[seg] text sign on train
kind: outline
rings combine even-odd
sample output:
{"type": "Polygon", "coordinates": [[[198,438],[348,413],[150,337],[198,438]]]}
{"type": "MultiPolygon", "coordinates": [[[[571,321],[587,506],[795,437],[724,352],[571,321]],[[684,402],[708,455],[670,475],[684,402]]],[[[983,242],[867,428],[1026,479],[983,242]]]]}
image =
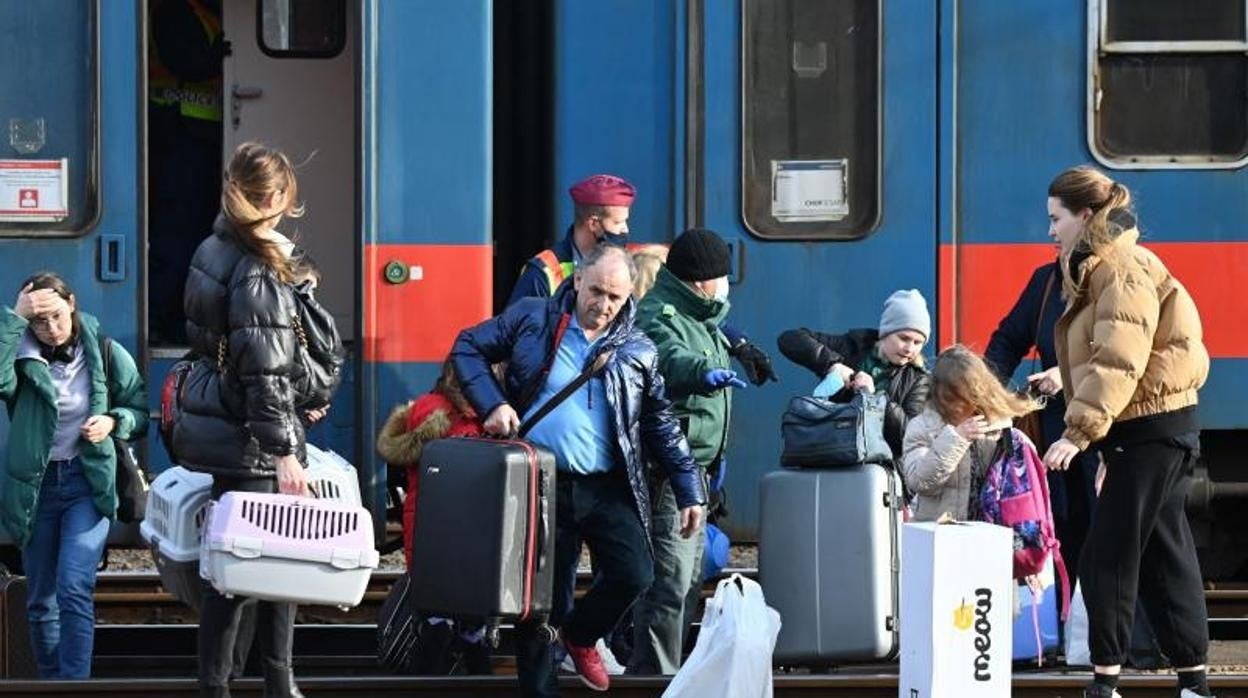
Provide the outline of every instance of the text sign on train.
{"type": "Polygon", "coordinates": [[[54,160],[0,160],[0,222],[51,222],[64,220],[68,215],[68,159],[54,160]]]}
{"type": "Polygon", "coordinates": [[[847,159],[834,160],[772,161],[772,216],[780,222],[808,222],[841,220],[849,214],[846,186],[847,159]]]}

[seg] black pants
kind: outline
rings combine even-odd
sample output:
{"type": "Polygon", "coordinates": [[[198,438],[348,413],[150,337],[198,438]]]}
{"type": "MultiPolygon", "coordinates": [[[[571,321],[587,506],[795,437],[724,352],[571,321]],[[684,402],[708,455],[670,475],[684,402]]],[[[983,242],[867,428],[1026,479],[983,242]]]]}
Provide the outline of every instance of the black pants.
{"type": "MultiPolygon", "coordinates": [[[[624,469],[618,466],[608,474],[583,476],[560,472],[557,477],[556,530],[552,625],[560,627],[564,640],[579,646],[591,646],[612,629],[653,580],[653,566],[645,532],[624,469]],[[582,540],[588,545],[594,559],[596,575],[590,590],[575,605],[571,601],[582,540]]],[[[517,664],[521,694],[527,696],[558,696],[558,690],[551,646],[538,640],[536,623],[522,623],[517,628],[517,664]]]]}
{"type": "Polygon", "coordinates": [[[1208,642],[1207,615],[1198,561],[1184,507],[1191,469],[1199,453],[1198,433],[1103,449],[1107,473],[1083,550],[1079,576],[1089,613],[1090,655],[1095,665],[1116,665],[1124,663],[1128,653],[1137,591],[1163,650],[1176,668],[1195,666],[1206,662],[1208,642]]]}
{"type": "MultiPolygon", "coordinates": [[[[201,696],[229,697],[228,686],[235,660],[235,645],[246,610],[252,607],[255,619],[255,634],[262,672],[266,683],[265,696],[290,695],[294,621],[296,613],[296,604],[267,602],[245,597],[228,598],[220,594],[205,581],[202,585],[203,596],[198,634],[199,682],[201,696]]],[[[226,491],[235,491],[273,493],[277,491],[275,479],[234,479],[214,477],[212,496],[215,501],[226,491]]]]}

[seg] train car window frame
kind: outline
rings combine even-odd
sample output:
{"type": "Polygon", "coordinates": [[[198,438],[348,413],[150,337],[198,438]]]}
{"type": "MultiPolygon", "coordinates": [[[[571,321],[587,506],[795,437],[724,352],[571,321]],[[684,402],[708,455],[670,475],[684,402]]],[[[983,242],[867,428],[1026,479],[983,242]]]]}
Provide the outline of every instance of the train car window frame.
{"type": "MultiPolygon", "coordinates": [[[[277,59],[296,58],[310,58],[329,59],[338,56],[345,49],[347,40],[347,13],[346,0],[330,0],[335,10],[333,43],[322,49],[313,50],[300,48],[290,49],[274,48],[268,45],[265,35],[265,7],[276,0],[257,0],[255,4],[256,10],[256,43],[264,55],[277,59]]],[[[293,3],[298,0],[288,0],[293,3]]]]}
{"type": "MultiPolygon", "coordinates": [[[[87,212],[79,224],[73,225],[73,215],[57,221],[0,221],[0,238],[82,238],[98,226],[103,210],[100,176],[102,69],[100,57],[101,35],[100,19],[101,11],[99,0],[84,3],[90,25],[87,49],[89,64],[87,68],[89,89],[86,98],[86,146],[83,160],[75,162],[74,158],[66,156],[71,181],[66,192],[70,212],[80,206],[86,206],[87,212]],[[77,201],[71,194],[73,177],[85,170],[81,201],[77,201]]],[[[55,160],[54,153],[37,152],[28,154],[13,153],[14,148],[10,143],[10,124],[6,121],[0,124],[4,147],[0,149],[0,159],[55,160]]]]}
{"type": "MultiPolygon", "coordinates": [[[[1171,153],[1149,154],[1112,152],[1105,147],[1103,134],[1114,126],[1102,123],[1106,63],[1139,57],[1136,60],[1238,56],[1244,63],[1243,69],[1248,75],[1248,0],[1235,0],[1244,4],[1245,26],[1241,40],[1215,39],[1145,41],[1141,40],[1119,41],[1110,36],[1109,5],[1123,0],[1088,0],[1086,127],[1087,146],[1098,162],[1110,168],[1143,170],[1150,169],[1236,169],[1248,165],[1248,118],[1244,125],[1245,134],[1238,152],[1232,154],[1206,153],[1171,153]]],[[[1227,94],[1226,99],[1243,99],[1241,109],[1248,115],[1248,90],[1240,89],[1227,94]]]]}
{"type": "MultiPolygon", "coordinates": [[[[849,152],[823,153],[817,158],[772,159],[751,168],[752,151],[759,146],[752,141],[751,88],[750,63],[752,52],[751,4],[761,1],[770,6],[787,0],[742,0],[741,7],[740,107],[741,111],[740,152],[741,184],[740,213],[743,225],[754,237],[765,240],[854,241],[868,237],[879,228],[882,215],[884,85],[883,80],[883,0],[868,3],[875,14],[874,66],[876,73],[874,82],[865,82],[874,88],[872,127],[875,135],[867,147],[874,162],[874,176],[866,187],[855,187],[852,172],[853,162],[846,163],[849,152]],[[827,217],[817,221],[781,220],[774,215],[774,203],[767,212],[757,203],[761,198],[750,190],[759,188],[758,179],[768,178],[768,190],[774,200],[776,174],[788,168],[839,171],[845,179],[843,198],[847,211],[843,216],[828,207],[827,217]],[[869,207],[865,216],[855,216],[855,203],[860,207],[865,203],[869,207]]],[[[788,112],[791,119],[799,118],[791,108],[788,112]]],[[[800,72],[795,54],[793,70],[800,72]]],[[[815,69],[826,69],[826,63],[815,69]]]]}

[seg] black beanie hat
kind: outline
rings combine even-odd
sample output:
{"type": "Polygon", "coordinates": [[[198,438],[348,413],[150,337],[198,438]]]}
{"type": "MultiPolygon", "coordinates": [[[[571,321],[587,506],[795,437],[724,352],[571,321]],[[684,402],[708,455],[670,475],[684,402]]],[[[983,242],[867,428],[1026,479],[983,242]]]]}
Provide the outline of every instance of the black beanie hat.
{"type": "Polygon", "coordinates": [[[673,242],[669,250],[666,266],[677,278],[687,282],[705,281],[727,276],[730,270],[730,253],[728,245],[712,230],[700,228],[692,228],[681,233],[673,242]]]}

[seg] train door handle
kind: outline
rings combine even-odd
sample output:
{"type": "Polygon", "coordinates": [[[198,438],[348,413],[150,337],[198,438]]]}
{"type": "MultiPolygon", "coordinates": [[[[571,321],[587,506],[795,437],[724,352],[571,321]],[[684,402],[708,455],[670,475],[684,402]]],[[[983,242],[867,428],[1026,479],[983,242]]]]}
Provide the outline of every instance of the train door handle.
{"type": "Polygon", "coordinates": [[[243,86],[236,83],[231,88],[231,124],[236,131],[240,126],[241,106],[244,100],[252,100],[259,99],[263,94],[263,89],[256,86],[243,86]]]}
{"type": "Polygon", "coordinates": [[[98,276],[101,281],[112,282],[125,281],[125,236],[117,234],[102,234],[99,238],[99,249],[98,276]]]}

